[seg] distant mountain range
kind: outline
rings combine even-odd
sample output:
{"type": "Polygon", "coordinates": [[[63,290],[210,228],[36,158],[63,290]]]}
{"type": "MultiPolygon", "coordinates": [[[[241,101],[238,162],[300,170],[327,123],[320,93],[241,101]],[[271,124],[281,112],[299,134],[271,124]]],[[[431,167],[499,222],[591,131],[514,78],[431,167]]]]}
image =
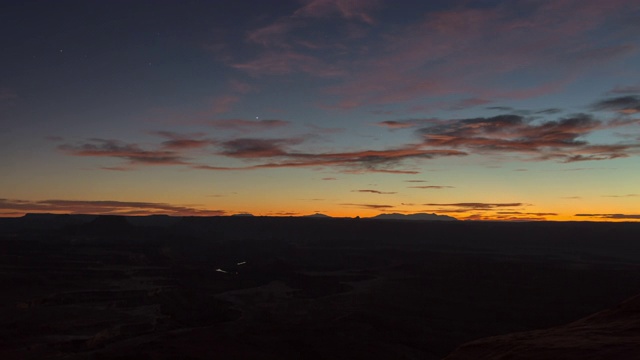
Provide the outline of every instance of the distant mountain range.
{"type": "MultiPolygon", "coordinates": [[[[181,217],[177,217],[165,215],[136,216],[94,215],[70,214],[58,214],[30,213],[21,218],[24,223],[32,226],[49,225],[55,224],[59,226],[87,223],[99,219],[100,223],[106,218],[122,218],[122,222],[126,218],[129,223],[138,226],[149,226],[166,225],[176,223],[181,217]]],[[[404,214],[398,213],[388,213],[362,219],[383,220],[408,220],[431,221],[458,221],[452,216],[424,213],[404,214]]],[[[298,216],[302,218],[324,218],[329,219],[334,217],[320,213],[308,214],[310,215],[298,216]]],[[[247,213],[232,214],[231,217],[254,217],[254,215],[247,213]]],[[[109,221],[116,221],[112,219],[109,221]]]]}
{"type": "Polygon", "coordinates": [[[313,213],[315,214],[307,215],[306,215],[302,217],[311,218],[331,218],[331,216],[325,214],[317,213],[313,213]]]}
{"type": "MultiPolygon", "coordinates": [[[[386,214],[380,214],[376,216],[365,219],[386,220],[407,220],[430,221],[457,221],[457,219],[450,216],[425,213],[406,214],[396,213],[390,213],[386,214]]],[[[310,215],[302,216],[308,218],[331,218],[331,216],[319,213],[315,213],[310,215]]]]}

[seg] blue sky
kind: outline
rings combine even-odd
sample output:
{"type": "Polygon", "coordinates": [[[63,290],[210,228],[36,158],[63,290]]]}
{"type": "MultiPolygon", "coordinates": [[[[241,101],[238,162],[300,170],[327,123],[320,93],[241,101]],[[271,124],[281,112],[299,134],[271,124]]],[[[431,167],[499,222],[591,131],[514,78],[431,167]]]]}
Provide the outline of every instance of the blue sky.
{"type": "Polygon", "coordinates": [[[318,211],[337,216],[374,215],[380,212],[435,212],[463,219],[526,220],[638,220],[640,76],[640,5],[633,1],[417,1],[299,0],[293,1],[7,1],[0,5],[0,38],[7,52],[0,58],[0,170],[0,214],[16,217],[26,212],[168,213],[209,215],[248,212],[263,215],[299,215],[318,211]]]}

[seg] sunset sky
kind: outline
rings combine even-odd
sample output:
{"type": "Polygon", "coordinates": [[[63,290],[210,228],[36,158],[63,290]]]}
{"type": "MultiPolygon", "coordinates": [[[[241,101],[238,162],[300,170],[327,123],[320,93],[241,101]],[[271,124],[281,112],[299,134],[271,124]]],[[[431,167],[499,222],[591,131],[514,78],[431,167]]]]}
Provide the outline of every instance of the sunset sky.
{"type": "Polygon", "coordinates": [[[0,10],[0,216],[18,216],[33,212],[111,214],[230,215],[240,213],[277,216],[304,215],[318,212],[334,216],[372,216],[382,213],[436,213],[462,219],[640,221],[640,2],[636,0],[408,1],[357,0],[225,1],[0,1],[0,10]]]}

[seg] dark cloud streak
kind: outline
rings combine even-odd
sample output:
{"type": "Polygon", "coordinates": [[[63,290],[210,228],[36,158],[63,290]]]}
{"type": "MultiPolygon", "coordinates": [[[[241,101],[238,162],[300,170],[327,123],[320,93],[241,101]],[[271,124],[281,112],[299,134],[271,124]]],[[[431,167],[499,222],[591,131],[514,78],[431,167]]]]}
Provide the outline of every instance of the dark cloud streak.
{"type": "Polygon", "coordinates": [[[94,201],[62,200],[58,199],[35,201],[8,199],[0,199],[0,211],[8,210],[16,213],[43,212],[85,214],[110,214],[133,215],[164,214],[179,216],[212,216],[223,215],[225,211],[219,210],[210,210],[189,206],[183,206],[164,203],[142,202],[106,201],[94,201]]]}

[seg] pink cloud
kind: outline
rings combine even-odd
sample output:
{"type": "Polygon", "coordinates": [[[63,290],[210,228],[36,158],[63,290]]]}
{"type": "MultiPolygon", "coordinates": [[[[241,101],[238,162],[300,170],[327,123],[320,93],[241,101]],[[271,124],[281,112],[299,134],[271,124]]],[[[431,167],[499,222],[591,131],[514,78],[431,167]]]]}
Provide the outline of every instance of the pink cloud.
{"type": "Polygon", "coordinates": [[[247,62],[231,64],[233,68],[244,71],[254,76],[267,75],[285,75],[298,72],[306,73],[314,76],[325,77],[334,77],[342,75],[346,72],[337,65],[325,62],[318,57],[290,50],[276,52],[272,51],[262,55],[256,59],[247,62]]]}
{"type": "Polygon", "coordinates": [[[638,85],[617,86],[610,91],[608,92],[611,94],[640,94],[640,84],[638,85]]]}
{"type": "Polygon", "coordinates": [[[221,151],[217,154],[229,157],[257,161],[263,161],[274,158],[278,161],[266,162],[244,167],[221,167],[202,164],[194,165],[193,168],[212,170],[244,170],[268,168],[301,168],[308,167],[312,168],[335,167],[346,173],[369,173],[373,172],[395,174],[416,174],[420,171],[397,168],[406,160],[415,159],[426,159],[449,156],[463,156],[467,153],[456,150],[444,149],[423,149],[418,145],[408,145],[404,147],[382,150],[366,150],[347,152],[310,153],[294,151],[291,147],[302,142],[301,138],[279,139],[238,138],[220,143],[221,151]]]}
{"type": "Polygon", "coordinates": [[[204,134],[199,133],[195,134],[180,134],[172,132],[164,131],[153,132],[153,134],[169,139],[161,143],[163,148],[170,150],[193,149],[201,148],[209,146],[216,143],[213,140],[204,138],[204,134]]]}
{"type": "Polygon", "coordinates": [[[183,165],[188,164],[185,157],[173,150],[148,150],[142,149],[138,144],[129,144],[115,140],[93,139],[89,142],[83,143],[75,145],[65,144],[58,146],[58,149],[70,155],[88,157],[106,157],[117,158],[126,160],[132,165],[183,165]]]}
{"type": "Polygon", "coordinates": [[[320,18],[338,15],[343,18],[349,20],[358,20],[370,24],[375,22],[372,16],[372,12],[380,7],[380,1],[374,0],[311,0],[304,6],[296,11],[292,17],[303,17],[320,18]]]}
{"type": "Polygon", "coordinates": [[[264,27],[251,31],[247,35],[247,40],[251,42],[259,44],[266,47],[271,46],[287,47],[285,39],[288,33],[294,28],[294,24],[292,22],[285,18],[264,27]]]}
{"type": "Polygon", "coordinates": [[[508,2],[492,8],[473,9],[466,8],[430,13],[423,22],[387,36],[381,47],[375,50],[376,56],[366,60],[359,60],[354,69],[359,69],[347,82],[330,88],[329,92],[343,97],[337,106],[347,108],[370,104],[382,104],[408,101],[427,96],[466,94],[478,99],[534,97],[559,90],[589,69],[607,64],[611,60],[637,52],[638,48],[631,36],[623,36],[624,29],[595,37],[591,33],[609,22],[613,22],[633,1],[621,1],[604,4],[600,1],[559,1],[551,3],[531,3],[526,13],[521,10],[522,2],[508,2]]]}

